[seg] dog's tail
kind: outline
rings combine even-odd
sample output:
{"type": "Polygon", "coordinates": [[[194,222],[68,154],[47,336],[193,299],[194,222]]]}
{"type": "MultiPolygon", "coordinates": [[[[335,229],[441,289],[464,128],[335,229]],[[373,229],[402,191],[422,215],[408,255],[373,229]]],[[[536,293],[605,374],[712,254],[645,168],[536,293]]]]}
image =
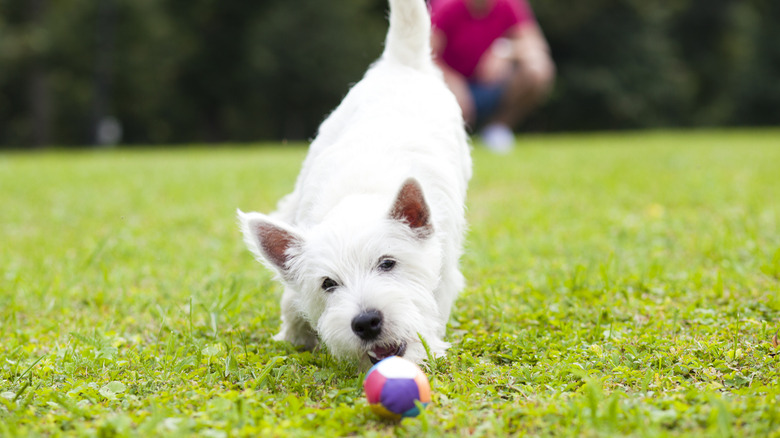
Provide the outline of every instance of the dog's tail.
{"type": "Polygon", "coordinates": [[[431,26],[426,0],[389,0],[390,9],[389,28],[385,45],[384,56],[405,65],[419,69],[424,69],[432,64],[430,40],[431,26]]]}

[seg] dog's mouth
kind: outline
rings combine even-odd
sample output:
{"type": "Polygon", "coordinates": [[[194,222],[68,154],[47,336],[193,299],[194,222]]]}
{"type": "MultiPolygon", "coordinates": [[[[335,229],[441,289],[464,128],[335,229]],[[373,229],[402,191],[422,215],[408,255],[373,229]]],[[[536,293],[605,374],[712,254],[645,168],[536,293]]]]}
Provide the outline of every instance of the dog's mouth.
{"type": "Polygon", "coordinates": [[[397,344],[383,345],[376,345],[367,351],[368,356],[373,365],[388,357],[395,356],[402,356],[405,354],[407,346],[406,342],[401,342],[397,344]]]}

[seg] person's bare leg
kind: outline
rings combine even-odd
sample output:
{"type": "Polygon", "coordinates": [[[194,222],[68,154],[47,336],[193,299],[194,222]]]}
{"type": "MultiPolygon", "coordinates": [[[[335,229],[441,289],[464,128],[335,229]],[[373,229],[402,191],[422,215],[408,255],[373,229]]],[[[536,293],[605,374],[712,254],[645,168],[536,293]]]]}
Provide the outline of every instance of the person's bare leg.
{"type": "Polygon", "coordinates": [[[555,66],[549,54],[549,48],[538,26],[534,25],[528,25],[520,28],[513,33],[508,57],[514,65],[508,80],[507,88],[499,107],[491,122],[503,124],[510,127],[514,127],[545,99],[551,90],[555,74],[555,66]]]}
{"type": "Polygon", "coordinates": [[[534,109],[545,100],[552,86],[554,74],[554,68],[551,62],[538,61],[538,64],[533,64],[518,62],[515,70],[509,80],[506,90],[496,114],[492,117],[491,122],[503,124],[510,127],[514,127],[520,122],[534,109]]]}
{"type": "MultiPolygon", "coordinates": [[[[511,42],[505,38],[495,42],[491,48],[483,54],[475,69],[474,80],[483,85],[488,86],[492,85],[503,88],[505,82],[509,81],[513,71],[513,60],[511,56],[511,42]]],[[[515,138],[510,126],[488,120],[486,125],[481,127],[480,136],[485,146],[490,150],[497,153],[507,153],[514,147],[515,138]]]]}

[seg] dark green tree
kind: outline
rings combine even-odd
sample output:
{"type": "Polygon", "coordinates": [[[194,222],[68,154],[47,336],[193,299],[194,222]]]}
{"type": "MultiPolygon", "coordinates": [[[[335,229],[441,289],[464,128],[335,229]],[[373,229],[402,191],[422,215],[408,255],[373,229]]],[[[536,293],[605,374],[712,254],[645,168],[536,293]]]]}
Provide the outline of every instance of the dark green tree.
{"type": "MultiPolygon", "coordinates": [[[[313,136],[318,125],[381,52],[386,25],[386,0],[341,0],[338,5],[320,0],[219,1],[215,0],[0,0],[0,148],[50,144],[85,145],[94,142],[96,120],[113,115],[123,124],[123,142],[132,144],[303,139],[313,136]]],[[[780,2],[768,0],[593,0],[578,2],[560,0],[530,0],[557,60],[558,76],[551,100],[528,120],[524,129],[553,131],[697,126],[778,125],[780,114],[780,2]]]]}

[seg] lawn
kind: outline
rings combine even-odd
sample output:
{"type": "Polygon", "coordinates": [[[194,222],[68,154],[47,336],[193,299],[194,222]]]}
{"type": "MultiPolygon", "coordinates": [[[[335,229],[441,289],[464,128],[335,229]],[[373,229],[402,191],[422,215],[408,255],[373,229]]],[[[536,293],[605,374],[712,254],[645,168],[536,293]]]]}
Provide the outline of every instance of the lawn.
{"type": "Polygon", "coordinates": [[[420,417],[396,423],[382,422],[369,411],[362,394],[360,370],[332,359],[326,351],[304,352],[270,338],[278,328],[280,288],[244,248],[235,220],[235,209],[267,211],[293,186],[305,148],[270,144],[242,147],[18,153],[0,154],[0,436],[341,436],[650,436],[780,436],[780,349],[775,338],[780,325],[780,130],[526,136],[510,156],[493,156],[476,145],[475,174],[468,197],[469,236],[462,266],[468,281],[451,318],[447,339],[453,344],[447,356],[424,365],[433,387],[433,404],[420,417]]]}

